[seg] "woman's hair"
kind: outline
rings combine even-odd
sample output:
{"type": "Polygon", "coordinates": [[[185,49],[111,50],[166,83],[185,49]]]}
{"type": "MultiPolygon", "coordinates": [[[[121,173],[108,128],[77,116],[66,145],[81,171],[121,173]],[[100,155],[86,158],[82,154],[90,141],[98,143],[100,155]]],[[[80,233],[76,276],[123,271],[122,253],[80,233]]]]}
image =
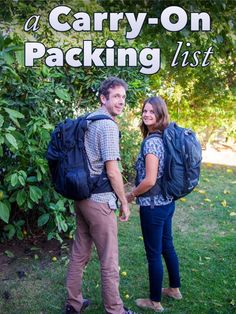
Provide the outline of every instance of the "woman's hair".
{"type": "MultiPolygon", "coordinates": [[[[169,116],[167,106],[164,100],[159,96],[154,96],[156,97],[151,97],[145,100],[142,109],[142,113],[143,115],[144,108],[147,103],[149,103],[152,105],[154,113],[156,117],[157,121],[156,130],[159,131],[163,131],[169,124],[169,116]]],[[[146,137],[148,133],[148,129],[142,120],[140,127],[143,137],[144,138],[146,137]]]]}

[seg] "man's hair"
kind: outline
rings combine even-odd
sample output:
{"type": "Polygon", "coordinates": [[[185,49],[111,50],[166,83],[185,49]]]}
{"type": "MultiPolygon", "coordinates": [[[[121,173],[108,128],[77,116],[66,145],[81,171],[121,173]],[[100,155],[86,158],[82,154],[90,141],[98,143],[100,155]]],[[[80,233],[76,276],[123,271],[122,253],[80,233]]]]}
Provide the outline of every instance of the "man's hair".
{"type": "Polygon", "coordinates": [[[103,95],[108,99],[109,97],[110,89],[115,87],[120,86],[124,87],[125,91],[127,91],[128,87],[128,86],[124,80],[117,77],[109,77],[101,83],[99,90],[98,96],[100,102],[100,96],[103,95]]]}

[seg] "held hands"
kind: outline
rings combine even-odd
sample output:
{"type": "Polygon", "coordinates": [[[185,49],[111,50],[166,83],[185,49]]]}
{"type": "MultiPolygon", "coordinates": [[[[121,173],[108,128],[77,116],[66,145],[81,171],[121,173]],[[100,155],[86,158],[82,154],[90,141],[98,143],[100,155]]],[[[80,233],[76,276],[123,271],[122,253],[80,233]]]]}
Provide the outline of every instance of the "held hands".
{"type": "Polygon", "coordinates": [[[133,202],[135,198],[134,194],[132,193],[134,192],[131,192],[126,194],[126,198],[128,202],[129,203],[133,202]]]}

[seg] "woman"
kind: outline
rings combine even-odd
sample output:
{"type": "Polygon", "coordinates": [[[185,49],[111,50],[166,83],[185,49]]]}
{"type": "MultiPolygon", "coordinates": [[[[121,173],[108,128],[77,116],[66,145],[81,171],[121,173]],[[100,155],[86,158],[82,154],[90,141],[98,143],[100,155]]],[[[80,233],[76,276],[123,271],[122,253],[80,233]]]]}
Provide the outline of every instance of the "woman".
{"type": "Polygon", "coordinates": [[[172,237],[172,218],[175,208],[175,203],[171,197],[164,197],[161,192],[159,185],[156,184],[157,180],[162,177],[164,165],[164,148],[161,135],[163,131],[169,124],[169,117],[166,104],[161,97],[152,97],[145,100],[142,110],[142,117],[141,130],[144,140],[136,164],[137,177],[136,178],[136,187],[133,188],[132,192],[127,194],[128,202],[132,202],[137,196],[137,202],[140,206],[140,218],[145,247],[148,263],[150,290],[150,299],[137,299],[136,304],[140,307],[153,309],[158,312],[162,312],[164,310],[160,303],[162,295],[171,297],[175,299],[181,299],[182,297],[179,289],[180,285],[179,267],[178,260],[173,244],[172,237]],[[162,288],[163,274],[163,268],[161,255],[163,255],[167,267],[169,278],[169,288],[162,288]]]}

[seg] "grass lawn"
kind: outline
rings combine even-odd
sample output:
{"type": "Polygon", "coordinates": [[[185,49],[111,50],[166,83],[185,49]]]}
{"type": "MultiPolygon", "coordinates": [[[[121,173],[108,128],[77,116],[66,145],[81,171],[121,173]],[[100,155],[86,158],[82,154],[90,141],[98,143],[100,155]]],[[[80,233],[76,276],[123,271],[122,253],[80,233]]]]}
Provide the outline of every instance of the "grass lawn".
{"type": "MultiPolygon", "coordinates": [[[[178,202],[174,219],[174,235],[175,245],[179,258],[182,283],[181,291],[184,299],[177,301],[163,298],[162,304],[168,313],[183,314],[191,314],[236,313],[236,176],[236,169],[232,167],[214,167],[210,165],[205,165],[202,171],[200,186],[190,195],[178,202]]],[[[65,243],[61,250],[61,255],[52,263],[50,254],[45,255],[33,247],[34,255],[17,258],[8,257],[8,269],[2,272],[0,266],[0,314],[12,314],[16,313],[25,314],[61,313],[66,298],[65,280],[68,258],[68,243],[65,243]],[[20,269],[24,271],[23,276],[16,272],[20,269]]],[[[134,302],[137,297],[148,297],[148,285],[147,266],[139,222],[138,208],[134,205],[132,209],[132,216],[128,223],[119,223],[120,269],[121,276],[120,291],[125,305],[140,313],[153,313],[153,311],[141,310],[136,307],[134,302]]],[[[92,300],[93,304],[86,312],[93,314],[99,314],[104,313],[100,292],[100,277],[98,261],[94,250],[91,260],[84,273],[84,295],[92,300]]],[[[165,270],[164,286],[169,285],[165,270]]]]}

